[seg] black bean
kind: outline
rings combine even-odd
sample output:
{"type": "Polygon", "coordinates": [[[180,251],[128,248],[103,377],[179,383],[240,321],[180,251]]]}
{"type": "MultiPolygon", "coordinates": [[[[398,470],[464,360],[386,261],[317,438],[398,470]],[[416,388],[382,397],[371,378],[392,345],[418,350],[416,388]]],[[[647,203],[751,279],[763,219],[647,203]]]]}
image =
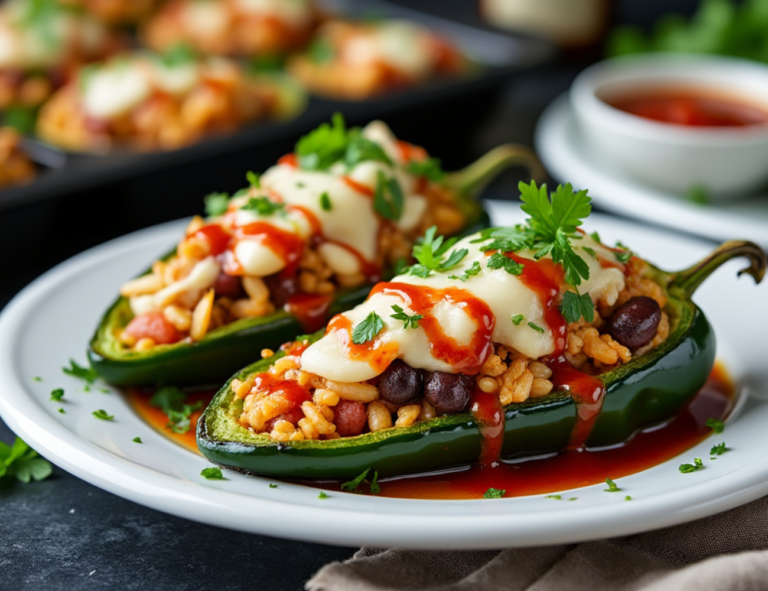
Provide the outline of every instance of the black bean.
{"type": "Polygon", "coordinates": [[[659,304],[653,299],[642,295],[631,299],[619,307],[612,316],[608,324],[608,333],[618,342],[631,350],[635,350],[649,343],[655,337],[661,318],[661,310],[659,304]]]}
{"type": "Polygon", "coordinates": [[[381,376],[378,384],[380,397],[385,402],[398,406],[406,405],[415,401],[421,396],[423,384],[423,375],[421,370],[413,368],[401,360],[395,359],[389,366],[381,376]]]}
{"type": "Polygon", "coordinates": [[[425,378],[424,383],[424,396],[440,415],[462,412],[468,404],[475,382],[474,377],[461,374],[453,374],[441,372],[429,372],[425,378]]]}

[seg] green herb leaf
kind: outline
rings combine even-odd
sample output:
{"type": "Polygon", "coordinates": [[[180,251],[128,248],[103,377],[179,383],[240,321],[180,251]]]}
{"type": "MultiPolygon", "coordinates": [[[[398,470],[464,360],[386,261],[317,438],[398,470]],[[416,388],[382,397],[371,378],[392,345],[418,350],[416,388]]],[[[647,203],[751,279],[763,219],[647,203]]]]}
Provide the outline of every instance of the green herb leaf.
{"type": "Polygon", "coordinates": [[[374,193],[374,197],[373,206],[375,211],[384,218],[393,221],[399,220],[402,215],[405,202],[405,198],[398,182],[394,177],[387,178],[383,171],[379,170],[377,176],[377,184],[374,193]]]}
{"type": "Polygon", "coordinates": [[[331,498],[325,492],[321,491],[318,496],[317,498],[320,499],[324,499],[331,498]]]}
{"type": "Polygon", "coordinates": [[[488,259],[487,266],[490,269],[503,269],[508,273],[512,275],[520,275],[523,271],[524,267],[525,266],[499,253],[495,253],[488,259]]]}
{"type": "Polygon", "coordinates": [[[560,310],[567,322],[570,323],[578,322],[582,317],[589,323],[593,322],[594,318],[594,305],[589,294],[584,294],[580,295],[571,291],[565,291],[562,302],[560,305],[560,310]]]}
{"type": "Polygon", "coordinates": [[[706,426],[712,429],[714,433],[720,434],[724,431],[725,423],[719,419],[711,418],[706,420],[706,426]]]}
{"type": "Polygon", "coordinates": [[[108,414],[105,410],[101,409],[95,411],[93,411],[92,414],[95,417],[101,420],[110,421],[114,420],[114,415],[112,415],[108,414]]]}
{"type": "Polygon", "coordinates": [[[252,171],[248,171],[246,174],[246,178],[251,188],[260,188],[261,186],[260,182],[260,178],[258,174],[252,171]]]}
{"type": "Polygon", "coordinates": [[[392,166],[394,165],[392,161],[381,146],[375,142],[364,137],[359,130],[355,129],[348,134],[348,142],[344,157],[345,164],[349,170],[358,164],[365,161],[378,161],[392,166]]]}
{"type": "Polygon", "coordinates": [[[398,305],[393,305],[392,308],[396,313],[391,315],[390,317],[395,319],[402,320],[404,324],[404,329],[413,328],[417,328],[419,325],[419,321],[425,316],[418,314],[409,315],[398,305]]]}
{"type": "Polygon", "coordinates": [[[4,125],[14,128],[20,133],[25,134],[30,134],[34,132],[36,125],[37,118],[35,109],[31,107],[19,106],[12,106],[3,110],[2,121],[4,125]]]}
{"type": "Polygon", "coordinates": [[[365,319],[354,328],[352,336],[353,343],[358,345],[363,344],[374,339],[377,334],[383,329],[385,325],[383,321],[375,312],[371,312],[365,319]]]}
{"type": "Polygon", "coordinates": [[[142,439],[141,438],[137,436],[131,440],[136,443],[143,443],[142,439]]]}
{"type": "Polygon", "coordinates": [[[617,260],[622,263],[625,264],[631,259],[634,254],[631,250],[627,249],[621,242],[617,242],[615,247],[622,249],[622,250],[618,252],[614,252],[614,255],[617,260]]]}
{"type": "Polygon", "coordinates": [[[150,400],[150,405],[160,409],[165,413],[169,420],[166,425],[172,432],[181,434],[189,431],[191,427],[191,418],[192,413],[202,408],[202,400],[192,405],[186,404],[187,394],[183,391],[176,387],[170,386],[165,386],[158,389],[150,400]]]}
{"type": "Polygon", "coordinates": [[[38,382],[42,382],[42,378],[38,376],[36,376],[32,378],[32,381],[38,382]]]}
{"type": "Polygon", "coordinates": [[[471,241],[474,243],[482,243],[491,240],[489,244],[483,244],[479,249],[484,252],[495,250],[503,252],[515,252],[521,250],[533,248],[535,237],[532,228],[522,225],[517,225],[513,227],[500,227],[484,229],[480,233],[480,238],[471,241]]]}
{"type": "Polygon", "coordinates": [[[285,214],[285,205],[282,203],[277,203],[264,196],[263,196],[249,198],[248,202],[240,208],[242,210],[255,212],[257,215],[267,217],[276,213],[285,214]]]}
{"type": "Polygon", "coordinates": [[[445,254],[449,248],[455,244],[456,238],[444,240],[443,236],[436,236],[436,225],[428,229],[423,238],[417,241],[413,248],[413,256],[420,263],[407,268],[406,273],[421,277],[427,277],[434,272],[445,272],[456,266],[468,253],[467,249],[453,250],[446,259],[445,254]]]}
{"type": "Polygon", "coordinates": [[[501,498],[505,495],[506,491],[505,489],[490,488],[484,493],[483,498],[488,499],[496,499],[501,498]]]}
{"type": "Polygon", "coordinates": [[[274,489],[278,488],[278,485],[274,483],[271,483],[267,486],[270,486],[268,487],[274,489]]]}
{"type": "Polygon", "coordinates": [[[549,494],[551,495],[547,495],[543,498],[546,498],[556,500],[562,500],[562,496],[558,494],[549,494]]]}
{"type": "Polygon", "coordinates": [[[230,198],[227,193],[214,192],[209,194],[204,197],[205,209],[206,215],[209,217],[217,217],[223,215],[228,209],[230,198]]]}
{"type": "Polygon", "coordinates": [[[370,492],[375,495],[379,494],[381,491],[380,485],[378,483],[378,472],[374,472],[374,474],[373,478],[370,483],[370,492]]]}
{"type": "Polygon", "coordinates": [[[523,314],[519,314],[511,317],[511,320],[514,326],[519,326],[524,319],[524,315],[523,314]]]}
{"type": "Polygon", "coordinates": [[[176,43],[164,52],[159,54],[155,54],[155,59],[167,68],[172,68],[187,64],[196,61],[197,58],[194,50],[188,45],[184,43],[176,43]]]}
{"type": "Polygon", "coordinates": [[[711,448],[710,453],[711,456],[718,456],[723,454],[729,451],[724,442],[716,445],[711,448]]]}
{"type": "Polygon", "coordinates": [[[209,480],[225,480],[225,479],[220,468],[216,467],[208,467],[201,471],[200,475],[209,480]]]}
{"type": "Polygon", "coordinates": [[[699,458],[694,458],[694,464],[683,464],[679,466],[679,471],[682,473],[689,473],[697,471],[703,469],[703,461],[699,458]]]}
{"type": "Polygon", "coordinates": [[[370,471],[370,468],[368,468],[356,478],[350,481],[346,482],[341,485],[341,489],[346,491],[355,492],[365,479],[370,471]]]}
{"type": "Polygon", "coordinates": [[[602,244],[599,234],[597,231],[595,231],[591,233],[590,236],[594,241],[600,244],[602,244]]]}
{"type": "Polygon", "coordinates": [[[606,480],[606,484],[607,484],[609,488],[608,489],[604,489],[605,492],[618,492],[622,490],[611,478],[607,478],[606,480]]]}
{"type": "Polygon", "coordinates": [[[59,408],[58,411],[61,414],[66,414],[66,412],[64,408],[59,408]]]}
{"type": "Polygon", "coordinates": [[[574,501],[578,499],[577,497],[570,497],[572,498],[568,498],[567,501],[574,501]]]}
{"type": "Polygon", "coordinates": [[[321,209],[325,211],[332,211],[332,205],[329,196],[327,192],[323,192],[319,198],[320,204],[321,209]]]}
{"type": "Polygon", "coordinates": [[[395,262],[393,272],[395,276],[400,275],[406,272],[408,267],[406,259],[403,257],[399,257],[395,262]]]}
{"type": "Polygon", "coordinates": [[[416,176],[424,177],[433,182],[439,182],[444,179],[445,174],[441,167],[441,160],[430,157],[422,161],[417,161],[413,160],[407,163],[405,167],[406,171],[416,176]]]}
{"type": "Polygon", "coordinates": [[[479,274],[482,270],[479,261],[474,261],[471,266],[463,272],[460,276],[452,275],[449,276],[449,279],[458,280],[465,282],[472,276],[479,274]]]}
{"type": "Polygon", "coordinates": [[[24,483],[28,483],[32,480],[39,481],[48,478],[52,472],[52,466],[48,461],[42,458],[23,441],[17,437],[11,447],[0,441],[0,477],[13,477],[24,483]]]}
{"type": "Polygon", "coordinates": [[[581,246],[582,250],[583,250],[589,254],[594,258],[597,259],[597,255],[595,251],[591,248],[586,246],[581,246]]]}
{"type": "Polygon", "coordinates": [[[72,359],[70,359],[70,368],[65,367],[61,370],[66,374],[83,380],[92,385],[98,377],[98,375],[96,371],[90,367],[84,367],[80,365],[72,359]]]}
{"type": "Polygon", "coordinates": [[[708,191],[705,187],[701,186],[692,186],[687,192],[685,197],[687,201],[694,203],[698,205],[708,205],[712,202],[708,191]]]}
{"type": "Polygon", "coordinates": [[[346,127],[343,116],[339,113],[335,113],[332,118],[332,124],[324,123],[314,130],[301,138],[296,145],[295,149],[300,167],[306,170],[325,170],[344,157],[347,148],[348,140],[346,127]]]}
{"type": "Polygon", "coordinates": [[[545,329],[539,326],[532,322],[527,322],[528,326],[533,329],[540,333],[545,333],[545,329]]]}
{"type": "Polygon", "coordinates": [[[627,501],[631,501],[632,499],[633,498],[629,495],[627,495],[624,500],[627,501]]]}
{"type": "Polygon", "coordinates": [[[63,400],[64,395],[65,391],[60,388],[52,390],[50,396],[50,400],[56,401],[60,401],[63,400]]]}
{"type": "Polygon", "coordinates": [[[325,64],[333,60],[336,52],[334,48],[328,40],[323,37],[319,37],[310,44],[307,50],[307,54],[311,62],[317,65],[325,64]]]}

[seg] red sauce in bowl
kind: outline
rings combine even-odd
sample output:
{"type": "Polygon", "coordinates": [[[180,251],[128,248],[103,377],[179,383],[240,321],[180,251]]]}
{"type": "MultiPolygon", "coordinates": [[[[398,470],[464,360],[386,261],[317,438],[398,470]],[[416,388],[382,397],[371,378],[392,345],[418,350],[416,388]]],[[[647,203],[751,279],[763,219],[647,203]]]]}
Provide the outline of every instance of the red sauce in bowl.
{"type": "Polygon", "coordinates": [[[742,127],[768,124],[768,109],[734,95],[722,94],[712,90],[698,89],[650,88],[602,99],[609,105],[622,111],[647,119],[659,122],[690,127],[742,127]]]}

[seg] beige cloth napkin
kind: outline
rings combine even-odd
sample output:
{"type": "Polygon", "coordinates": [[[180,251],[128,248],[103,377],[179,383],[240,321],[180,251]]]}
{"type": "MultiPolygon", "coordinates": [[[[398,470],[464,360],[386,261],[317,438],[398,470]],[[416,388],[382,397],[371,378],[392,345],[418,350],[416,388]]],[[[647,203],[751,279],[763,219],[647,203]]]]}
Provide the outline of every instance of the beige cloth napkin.
{"type": "Polygon", "coordinates": [[[308,591],[568,591],[757,591],[768,590],[768,496],[750,504],[718,515],[683,525],[622,538],[571,545],[491,551],[423,551],[363,548],[345,563],[334,562],[322,568],[305,586],[308,591]]]}

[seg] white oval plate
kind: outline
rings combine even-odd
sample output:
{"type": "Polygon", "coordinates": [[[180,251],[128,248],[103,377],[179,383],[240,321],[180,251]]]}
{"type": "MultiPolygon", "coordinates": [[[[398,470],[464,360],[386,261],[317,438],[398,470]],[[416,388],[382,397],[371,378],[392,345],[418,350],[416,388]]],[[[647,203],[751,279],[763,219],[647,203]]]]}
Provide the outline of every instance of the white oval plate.
{"type": "Polygon", "coordinates": [[[537,124],[535,142],[538,153],[548,171],[559,180],[570,182],[578,189],[587,189],[596,204],[605,209],[635,219],[644,220],[716,240],[749,239],[768,249],[768,195],[760,195],[737,201],[702,206],[687,201],[681,197],[648,187],[606,163],[593,153],[582,139],[568,96],[563,94],[547,108],[537,124]]]}
{"type": "MultiPolygon", "coordinates": [[[[705,454],[715,441],[710,439],[677,459],[618,481],[626,493],[618,495],[603,492],[603,484],[564,493],[579,498],[576,502],[559,502],[539,496],[494,500],[442,501],[389,499],[335,492],[320,500],[316,489],[286,483],[269,489],[269,480],[225,471],[226,481],[207,481],[199,475],[209,462],[168,440],[144,423],[117,392],[84,391],[83,383],[60,372],[71,356],[83,363],[84,350],[99,317],[126,278],[135,275],[177,240],[185,223],[175,222],[128,235],[74,257],[35,281],[16,297],[0,316],[0,414],[9,426],[49,460],[88,482],[143,505],[197,521],[238,530],[323,543],[428,548],[492,548],[562,543],[627,534],[692,520],[740,505],[768,493],[768,405],[751,400],[729,424],[723,437],[733,450],[698,473],[679,474],[677,464],[705,454]],[[49,400],[51,389],[62,387],[67,391],[63,405],[49,400]],[[91,413],[100,408],[115,416],[111,422],[96,419],[91,413]],[[138,435],[144,444],[131,442],[138,435]],[[625,503],[624,494],[635,500],[625,503]]],[[[756,392],[768,394],[768,366],[765,362],[765,336],[768,332],[768,284],[756,288],[749,279],[736,280],[736,264],[729,264],[702,288],[696,299],[712,319],[721,343],[720,353],[735,376],[748,381],[756,392]]],[[[671,269],[686,266],[709,251],[712,245],[597,216],[587,225],[609,241],[620,239],[649,259],[671,269]]],[[[518,221],[517,207],[490,203],[497,225],[518,221]]]]}

